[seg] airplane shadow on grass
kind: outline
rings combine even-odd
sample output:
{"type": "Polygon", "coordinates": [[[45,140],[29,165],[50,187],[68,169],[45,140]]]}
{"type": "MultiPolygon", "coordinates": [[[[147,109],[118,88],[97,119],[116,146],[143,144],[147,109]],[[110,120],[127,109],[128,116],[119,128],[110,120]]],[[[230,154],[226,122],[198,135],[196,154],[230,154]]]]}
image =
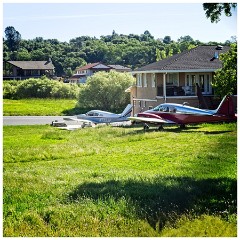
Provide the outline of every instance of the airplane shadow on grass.
{"type": "Polygon", "coordinates": [[[176,127],[172,128],[166,127],[160,130],[155,126],[154,126],[149,129],[145,130],[141,128],[138,129],[132,132],[126,134],[135,135],[133,134],[138,134],[150,132],[161,132],[178,133],[197,133],[212,134],[220,134],[232,132],[234,131],[228,130],[220,130],[214,131],[216,130],[209,131],[205,130],[201,130],[201,126],[187,126],[186,128],[182,129],[180,127],[176,127]]]}
{"type": "Polygon", "coordinates": [[[225,178],[196,180],[196,179],[188,177],[157,177],[157,178],[145,180],[128,180],[124,181],[112,180],[100,183],[87,183],[79,185],[76,189],[68,194],[67,202],[76,202],[87,197],[97,202],[98,200],[107,201],[113,199],[116,201],[124,197],[128,202],[129,212],[134,209],[136,216],[140,219],[145,219],[156,230],[160,231],[167,223],[174,224],[181,215],[190,213],[192,215],[210,214],[219,215],[227,219],[230,214],[237,214],[237,184],[236,180],[225,178]]]}

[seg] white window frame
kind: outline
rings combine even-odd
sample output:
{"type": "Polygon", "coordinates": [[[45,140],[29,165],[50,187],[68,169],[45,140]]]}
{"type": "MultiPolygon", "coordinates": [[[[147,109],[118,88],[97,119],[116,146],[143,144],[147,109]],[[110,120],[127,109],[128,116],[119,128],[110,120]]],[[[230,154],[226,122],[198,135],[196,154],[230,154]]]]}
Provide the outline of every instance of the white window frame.
{"type": "Polygon", "coordinates": [[[140,73],[141,74],[137,74],[137,87],[142,87],[142,74],[140,73]]]}
{"type": "Polygon", "coordinates": [[[198,79],[198,83],[200,87],[203,94],[211,94],[212,92],[211,80],[211,76],[210,73],[202,73],[204,74],[199,74],[198,79]],[[202,79],[200,78],[203,77],[202,79]],[[203,82],[200,81],[202,80],[203,82]]]}
{"type": "Polygon", "coordinates": [[[185,83],[185,87],[195,87],[196,85],[196,83],[198,83],[201,89],[203,94],[212,94],[212,84],[211,86],[212,80],[211,73],[188,73],[190,74],[186,74],[185,83]],[[204,85],[204,89],[202,89],[201,76],[203,76],[204,85]]]}
{"type": "Polygon", "coordinates": [[[166,85],[169,86],[179,86],[179,73],[168,73],[167,76],[166,81],[166,85]],[[170,83],[170,76],[174,76],[174,74],[176,78],[172,81],[170,83]]]}
{"type": "Polygon", "coordinates": [[[143,73],[143,87],[147,87],[147,74],[145,73],[143,73]]]}
{"type": "Polygon", "coordinates": [[[152,87],[152,88],[156,88],[156,77],[155,73],[152,73],[151,77],[152,87]]]}

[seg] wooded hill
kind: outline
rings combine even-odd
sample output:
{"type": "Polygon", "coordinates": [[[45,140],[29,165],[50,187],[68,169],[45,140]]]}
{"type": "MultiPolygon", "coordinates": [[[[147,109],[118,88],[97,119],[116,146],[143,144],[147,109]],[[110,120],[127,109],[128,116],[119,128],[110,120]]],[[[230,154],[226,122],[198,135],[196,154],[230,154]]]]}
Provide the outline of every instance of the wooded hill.
{"type": "MultiPolygon", "coordinates": [[[[28,61],[32,60],[39,61],[51,59],[55,67],[55,74],[58,76],[71,76],[75,69],[88,63],[101,62],[107,64],[118,64],[135,69],[141,66],[151,63],[192,48],[199,45],[228,45],[232,42],[228,39],[225,43],[213,42],[204,43],[189,36],[180,37],[177,41],[173,41],[169,35],[161,39],[155,39],[149,31],[145,31],[142,35],[132,34],[127,35],[117,34],[114,30],[111,35],[101,36],[100,38],[85,36],[76,37],[68,42],[61,42],[56,39],[44,39],[40,37],[30,40],[21,39],[21,35],[17,32],[19,37],[15,44],[10,43],[9,38],[3,39],[3,60],[28,61]]],[[[12,31],[16,30],[12,27],[8,27],[12,31]]]]}

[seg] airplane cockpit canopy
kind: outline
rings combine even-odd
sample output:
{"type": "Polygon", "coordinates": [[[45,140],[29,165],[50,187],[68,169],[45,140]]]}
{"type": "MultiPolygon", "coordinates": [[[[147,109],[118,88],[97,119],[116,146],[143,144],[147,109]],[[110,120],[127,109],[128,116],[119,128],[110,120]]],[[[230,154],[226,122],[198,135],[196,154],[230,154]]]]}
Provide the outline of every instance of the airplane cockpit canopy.
{"type": "Polygon", "coordinates": [[[167,106],[162,104],[158,106],[153,109],[153,111],[164,112],[172,112],[172,113],[176,112],[176,108],[173,106],[171,106],[167,105],[167,106]]]}
{"type": "Polygon", "coordinates": [[[104,116],[102,114],[94,111],[91,111],[85,114],[88,116],[93,116],[95,117],[100,116],[104,116]]]}

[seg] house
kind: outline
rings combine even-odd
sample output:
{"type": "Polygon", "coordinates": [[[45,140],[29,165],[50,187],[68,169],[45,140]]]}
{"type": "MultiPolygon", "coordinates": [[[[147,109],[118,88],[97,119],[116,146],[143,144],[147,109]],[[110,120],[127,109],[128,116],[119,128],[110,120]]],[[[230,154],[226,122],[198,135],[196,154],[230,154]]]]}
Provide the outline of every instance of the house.
{"type": "Polygon", "coordinates": [[[120,72],[127,72],[131,71],[131,69],[120,65],[106,65],[99,62],[95,63],[90,63],[84,66],[77,69],[75,74],[69,78],[69,82],[72,83],[85,83],[88,77],[92,76],[93,75],[97,72],[102,71],[109,72],[110,70],[114,70],[120,72]]]}
{"type": "Polygon", "coordinates": [[[113,69],[111,70],[114,70],[118,72],[128,72],[132,71],[131,68],[125,67],[121,65],[107,65],[113,69]]]}
{"type": "Polygon", "coordinates": [[[228,46],[199,46],[197,47],[183,52],[157,62],[155,62],[139,68],[131,73],[136,79],[136,84],[128,89],[131,95],[131,102],[134,107],[134,114],[143,111],[147,110],[164,102],[168,102],[181,103],[186,102],[193,106],[198,107],[199,103],[196,88],[196,83],[198,83],[204,97],[210,106],[209,108],[214,108],[212,83],[214,74],[216,70],[221,68],[222,64],[219,58],[220,53],[225,53],[231,48],[228,46]]]}
{"type": "Polygon", "coordinates": [[[70,83],[85,83],[87,78],[87,77],[91,76],[95,73],[100,71],[104,71],[109,72],[111,69],[112,68],[99,62],[96,63],[90,63],[84,66],[77,69],[75,74],[69,78],[70,83]]]}
{"type": "Polygon", "coordinates": [[[4,74],[3,79],[19,79],[38,78],[44,75],[51,77],[54,75],[54,66],[50,58],[48,61],[8,61],[4,62],[4,74]]]}

